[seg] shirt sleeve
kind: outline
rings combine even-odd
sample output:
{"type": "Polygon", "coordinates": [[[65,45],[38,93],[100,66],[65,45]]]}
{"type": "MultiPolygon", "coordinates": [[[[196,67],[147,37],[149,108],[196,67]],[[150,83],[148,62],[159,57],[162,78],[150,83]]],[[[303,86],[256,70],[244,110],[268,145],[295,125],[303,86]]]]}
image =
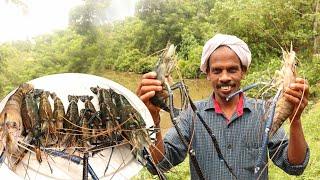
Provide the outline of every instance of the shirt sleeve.
{"type": "MultiPolygon", "coordinates": [[[[160,169],[157,169],[163,171],[161,172],[165,172],[171,169],[172,167],[177,165],[181,163],[186,157],[187,153],[187,149],[183,143],[182,142],[175,128],[176,127],[171,127],[166,134],[164,139],[164,143],[165,151],[164,157],[156,166],[160,169]]],[[[189,110],[182,112],[180,116],[176,119],[178,120],[177,125],[180,128],[182,136],[184,137],[187,142],[189,142],[190,123],[189,123],[191,115],[191,109],[187,109],[189,110]]],[[[148,163],[147,164],[147,168],[152,174],[156,174],[157,170],[153,168],[153,166],[148,163]]]]}
{"type": "Polygon", "coordinates": [[[280,128],[274,135],[270,140],[268,145],[269,149],[269,155],[272,160],[276,166],[277,166],[283,170],[287,173],[291,175],[301,175],[306,167],[308,163],[310,156],[309,147],[307,147],[307,149],[306,156],[302,164],[296,165],[290,164],[289,160],[288,159],[288,139],[285,135],[285,132],[283,128],[280,128]]]}

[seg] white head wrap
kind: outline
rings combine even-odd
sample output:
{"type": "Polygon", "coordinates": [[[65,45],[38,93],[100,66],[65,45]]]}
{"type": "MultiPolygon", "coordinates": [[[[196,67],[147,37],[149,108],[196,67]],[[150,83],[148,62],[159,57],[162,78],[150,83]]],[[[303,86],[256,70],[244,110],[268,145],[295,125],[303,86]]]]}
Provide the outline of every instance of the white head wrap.
{"type": "Polygon", "coordinates": [[[237,55],[241,61],[243,66],[244,65],[248,68],[251,62],[251,53],[246,43],[240,39],[235,36],[231,35],[220,34],[216,34],[215,36],[208,40],[205,44],[203,48],[200,68],[205,74],[206,72],[207,66],[207,62],[210,56],[218,47],[223,45],[227,46],[233,50],[237,55]]]}

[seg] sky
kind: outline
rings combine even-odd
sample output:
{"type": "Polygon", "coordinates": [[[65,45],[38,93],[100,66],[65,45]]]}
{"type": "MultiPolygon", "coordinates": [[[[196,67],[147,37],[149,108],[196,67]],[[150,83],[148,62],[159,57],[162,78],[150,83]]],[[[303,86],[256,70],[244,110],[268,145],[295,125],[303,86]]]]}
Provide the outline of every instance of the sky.
{"type": "MultiPolygon", "coordinates": [[[[27,13],[24,13],[21,7],[8,2],[5,0],[0,0],[0,43],[2,42],[14,40],[23,40],[30,39],[35,36],[38,35],[51,32],[55,30],[63,29],[67,27],[68,23],[68,18],[69,10],[74,7],[83,3],[83,0],[25,0],[26,4],[28,5],[28,9],[27,13]]],[[[135,3],[138,0],[112,0],[111,4],[108,10],[109,18],[110,21],[123,19],[127,16],[133,16],[135,3]]]]}

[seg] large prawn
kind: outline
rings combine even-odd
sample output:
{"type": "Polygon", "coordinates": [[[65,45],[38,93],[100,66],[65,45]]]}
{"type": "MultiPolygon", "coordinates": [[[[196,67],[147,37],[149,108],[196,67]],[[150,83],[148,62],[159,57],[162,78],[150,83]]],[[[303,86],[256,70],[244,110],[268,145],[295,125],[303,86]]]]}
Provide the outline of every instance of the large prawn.
{"type": "Polygon", "coordinates": [[[21,114],[21,108],[24,95],[33,89],[33,85],[25,83],[21,85],[20,85],[13,95],[9,97],[9,98],[3,109],[3,110],[0,115],[0,138],[1,136],[0,150],[3,151],[5,147],[6,152],[11,156],[18,158],[23,152],[23,151],[19,149],[18,141],[22,140],[23,136],[22,135],[24,129],[21,114]]]}
{"type": "Polygon", "coordinates": [[[293,113],[294,109],[294,107],[292,103],[288,102],[284,96],[283,95],[285,91],[285,89],[289,87],[291,83],[295,82],[296,76],[297,76],[296,69],[296,60],[295,53],[292,49],[292,45],[289,52],[282,49],[283,55],[283,66],[281,70],[276,72],[278,74],[278,78],[276,78],[281,80],[276,81],[276,85],[279,87],[278,90],[280,93],[279,99],[276,105],[275,114],[273,119],[272,126],[270,132],[270,137],[278,130],[286,119],[293,113]]]}
{"type": "Polygon", "coordinates": [[[63,125],[65,113],[63,102],[61,100],[56,94],[57,93],[51,93],[50,95],[54,102],[53,118],[55,123],[56,123],[56,129],[61,130],[63,129],[63,125]]]}
{"type": "MultiPolygon", "coordinates": [[[[62,100],[55,94],[57,93],[51,93],[50,95],[54,102],[53,117],[53,122],[55,122],[55,128],[57,132],[61,132],[63,130],[63,126],[65,114],[64,106],[62,100]]],[[[63,135],[61,134],[56,135],[58,136],[59,144],[61,144],[60,140],[62,140],[63,135]]]]}
{"type": "MultiPolygon", "coordinates": [[[[172,72],[174,69],[177,62],[175,54],[175,47],[173,44],[169,45],[169,43],[163,53],[161,54],[157,63],[155,67],[155,71],[157,74],[157,79],[161,81],[164,88],[165,89],[166,89],[165,82],[168,82],[169,77],[172,72]]],[[[155,105],[168,112],[170,111],[169,107],[168,106],[165,102],[165,101],[168,96],[168,95],[167,91],[159,91],[161,92],[156,92],[155,96],[151,98],[151,102],[155,105]]]]}
{"type": "Polygon", "coordinates": [[[55,124],[53,121],[53,114],[51,106],[48,98],[50,94],[48,91],[44,91],[40,96],[39,111],[40,119],[42,124],[41,131],[45,133],[44,136],[45,138],[42,143],[46,146],[50,144],[55,144],[57,141],[58,140],[56,135],[55,132],[56,131],[55,124]]]}

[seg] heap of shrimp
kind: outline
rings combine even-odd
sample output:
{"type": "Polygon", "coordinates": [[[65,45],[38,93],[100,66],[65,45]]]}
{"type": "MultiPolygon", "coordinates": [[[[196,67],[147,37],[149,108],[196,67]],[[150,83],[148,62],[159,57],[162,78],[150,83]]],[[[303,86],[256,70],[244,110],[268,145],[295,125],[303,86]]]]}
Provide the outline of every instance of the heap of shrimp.
{"type": "Polygon", "coordinates": [[[296,58],[295,53],[292,49],[292,44],[289,52],[282,49],[283,55],[283,66],[281,70],[276,72],[279,75],[275,84],[279,87],[278,90],[281,91],[280,94],[279,99],[276,105],[275,114],[273,120],[272,125],[269,136],[273,136],[287,118],[293,113],[294,109],[294,107],[292,103],[288,102],[284,96],[283,95],[287,87],[288,88],[292,82],[293,83],[294,83],[297,75],[296,70],[296,58]]]}
{"type": "MultiPolygon", "coordinates": [[[[114,148],[118,145],[129,143],[132,147],[131,152],[140,162],[145,163],[145,155],[148,151],[151,141],[144,120],[140,114],[123,95],[116,92],[112,89],[96,88],[90,88],[97,97],[99,104],[99,110],[97,111],[91,101],[95,97],[87,95],[68,95],[69,104],[67,112],[64,111],[64,106],[60,98],[53,92],[51,93],[42,89],[36,89],[30,84],[25,83],[19,86],[12,96],[10,96],[0,115],[0,149],[5,155],[8,160],[9,168],[14,171],[28,151],[34,152],[39,163],[42,163],[42,157],[46,158],[49,155],[58,156],[65,159],[71,159],[71,161],[78,164],[82,162],[81,154],[92,153],[92,156],[100,151],[108,148],[112,148],[108,163],[110,162],[114,148]],[[78,98],[84,103],[84,109],[81,109],[79,115],[78,98]],[[49,94],[54,103],[54,108],[52,109],[49,100],[49,94]],[[73,155],[73,153],[78,153],[81,155],[73,155]],[[74,150],[71,155],[70,150],[74,150]],[[62,147],[64,151],[60,151],[62,147]]],[[[52,174],[53,170],[47,159],[48,165],[52,174]]],[[[83,165],[86,168],[91,165],[83,165]]],[[[107,164],[105,172],[106,173],[108,166],[107,164]]]]}

